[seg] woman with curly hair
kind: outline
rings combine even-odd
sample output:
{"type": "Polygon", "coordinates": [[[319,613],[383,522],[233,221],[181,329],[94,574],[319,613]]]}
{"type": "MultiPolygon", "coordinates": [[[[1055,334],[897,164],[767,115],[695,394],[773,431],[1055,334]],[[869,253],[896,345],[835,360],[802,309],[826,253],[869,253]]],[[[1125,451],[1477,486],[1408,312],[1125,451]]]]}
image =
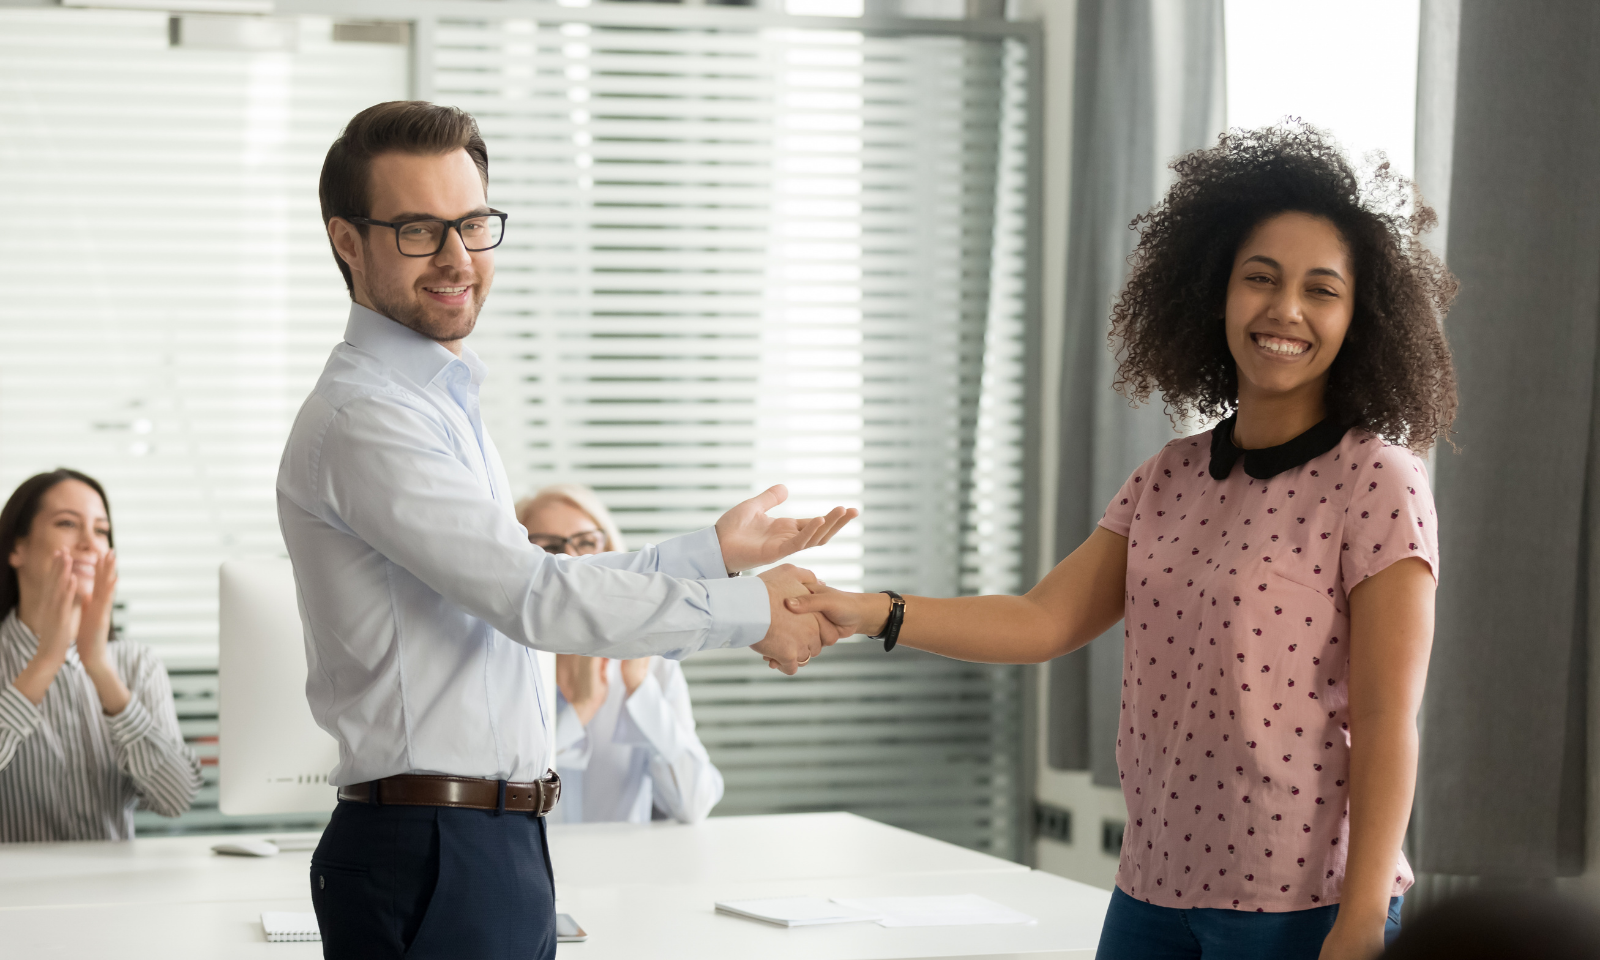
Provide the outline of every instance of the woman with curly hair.
{"type": "Polygon", "coordinates": [[[1169,443],[1131,474],[1091,536],[1025,596],[946,599],[849,594],[818,586],[790,608],[824,613],[839,626],[959,659],[1004,663],[1043,662],[1079,648],[1122,619],[1126,635],[1117,758],[1129,820],[1098,957],[1368,960],[1398,932],[1399,901],[1413,879],[1401,849],[1413,796],[1418,746],[1416,722],[1431,644],[1438,555],[1436,518],[1421,453],[1447,434],[1456,406],[1454,374],[1440,325],[1456,282],[1418,240],[1435,219],[1387,164],[1360,178],[1329,136],[1291,122],[1255,131],[1234,131],[1174,163],[1178,180],[1161,203],[1133,224],[1141,233],[1128,282],[1112,311],[1111,338],[1121,355],[1118,389],[1139,402],[1158,392],[1172,416],[1221,418],[1211,430],[1169,443]]]}

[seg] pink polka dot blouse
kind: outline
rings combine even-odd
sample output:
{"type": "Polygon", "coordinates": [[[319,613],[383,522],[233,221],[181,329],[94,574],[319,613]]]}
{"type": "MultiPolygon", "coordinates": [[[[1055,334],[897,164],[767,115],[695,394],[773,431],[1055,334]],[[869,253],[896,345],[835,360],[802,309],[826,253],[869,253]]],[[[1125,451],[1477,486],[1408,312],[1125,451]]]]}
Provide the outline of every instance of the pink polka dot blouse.
{"type": "MultiPolygon", "coordinates": [[[[1421,557],[1438,576],[1436,520],[1424,464],[1409,451],[1352,428],[1326,452],[1261,480],[1237,462],[1221,481],[1210,475],[1212,432],[1171,442],[1130,476],[1108,508],[1100,525],[1129,539],[1122,704],[1116,754],[1129,816],[1116,883],[1126,894],[1161,906],[1290,911],[1338,903],[1348,847],[1348,590],[1400,558],[1421,557]]],[[[1409,889],[1413,874],[1403,856],[1396,865],[1393,895],[1409,889]]]]}

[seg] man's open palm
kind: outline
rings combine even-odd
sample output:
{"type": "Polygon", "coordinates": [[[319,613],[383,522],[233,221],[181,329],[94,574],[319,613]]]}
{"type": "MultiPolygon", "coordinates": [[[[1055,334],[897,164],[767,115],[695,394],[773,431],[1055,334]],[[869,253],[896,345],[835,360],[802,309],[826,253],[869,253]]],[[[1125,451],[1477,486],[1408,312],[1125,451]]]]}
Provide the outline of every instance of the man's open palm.
{"type": "Polygon", "coordinates": [[[836,507],[825,516],[805,519],[767,517],[767,512],[787,499],[787,488],[780,483],[732,508],[717,521],[715,526],[728,572],[735,572],[774,563],[799,551],[828,542],[836,532],[857,516],[859,512],[853,508],[836,507]]]}

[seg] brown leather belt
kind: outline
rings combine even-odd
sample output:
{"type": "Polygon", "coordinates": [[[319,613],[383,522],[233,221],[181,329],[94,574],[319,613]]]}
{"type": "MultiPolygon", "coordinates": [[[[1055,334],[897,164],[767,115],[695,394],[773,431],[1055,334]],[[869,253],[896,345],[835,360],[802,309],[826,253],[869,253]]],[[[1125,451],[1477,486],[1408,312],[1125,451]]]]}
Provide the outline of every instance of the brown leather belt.
{"type": "Polygon", "coordinates": [[[383,805],[419,805],[452,807],[546,815],[555,807],[561,792],[560,779],[552,770],[543,780],[526,783],[436,775],[401,775],[339,787],[338,800],[383,805]]]}

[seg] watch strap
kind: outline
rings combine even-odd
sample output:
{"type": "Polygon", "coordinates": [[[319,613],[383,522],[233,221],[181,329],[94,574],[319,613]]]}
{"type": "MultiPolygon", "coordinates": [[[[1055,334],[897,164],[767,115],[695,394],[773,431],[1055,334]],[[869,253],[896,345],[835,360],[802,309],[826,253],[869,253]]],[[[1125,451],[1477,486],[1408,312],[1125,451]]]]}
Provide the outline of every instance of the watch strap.
{"type": "Polygon", "coordinates": [[[891,602],[890,612],[882,632],[878,635],[870,637],[870,639],[883,640],[885,653],[891,651],[897,643],[899,634],[903,624],[906,602],[901,595],[891,590],[885,590],[880,592],[889,595],[891,602]]]}

